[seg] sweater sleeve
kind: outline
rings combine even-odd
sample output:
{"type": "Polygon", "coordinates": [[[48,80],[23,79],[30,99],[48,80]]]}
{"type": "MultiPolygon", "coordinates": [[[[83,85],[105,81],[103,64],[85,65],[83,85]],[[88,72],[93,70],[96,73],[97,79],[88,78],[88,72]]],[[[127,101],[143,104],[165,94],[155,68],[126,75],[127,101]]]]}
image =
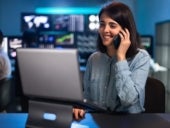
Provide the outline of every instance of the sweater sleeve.
{"type": "Polygon", "coordinates": [[[86,69],[85,74],[84,72],[83,83],[83,87],[84,97],[88,99],[90,99],[90,73],[91,63],[91,59],[89,58],[87,62],[86,69]]]}
{"type": "Polygon", "coordinates": [[[142,55],[144,56],[139,56],[135,58],[133,64],[132,62],[130,68],[127,61],[127,60],[120,61],[115,64],[114,68],[116,76],[116,87],[118,95],[119,98],[122,106],[129,106],[135,104],[136,102],[140,102],[141,107],[143,108],[145,95],[145,85],[149,70],[150,64],[149,65],[150,56],[147,54],[142,55]]]}

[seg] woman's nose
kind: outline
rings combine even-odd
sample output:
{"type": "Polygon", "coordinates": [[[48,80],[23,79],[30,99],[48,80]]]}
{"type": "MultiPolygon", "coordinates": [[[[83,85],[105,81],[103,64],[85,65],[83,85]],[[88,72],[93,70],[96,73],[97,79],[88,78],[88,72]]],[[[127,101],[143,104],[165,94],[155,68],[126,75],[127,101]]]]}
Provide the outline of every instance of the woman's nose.
{"type": "Polygon", "coordinates": [[[107,24],[104,28],[104,32],[108,32],[109,30],[109,26],[107,24]]]}

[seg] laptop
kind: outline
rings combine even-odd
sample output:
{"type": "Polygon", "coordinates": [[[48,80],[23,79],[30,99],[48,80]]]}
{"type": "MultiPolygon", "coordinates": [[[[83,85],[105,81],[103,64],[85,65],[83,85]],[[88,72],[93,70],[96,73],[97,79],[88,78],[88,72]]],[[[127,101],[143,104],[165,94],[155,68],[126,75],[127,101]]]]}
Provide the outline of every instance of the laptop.
{"type": "Polygon", "coordinates": [[[83,97],[82,75],[80,74],[80,70],[78,58],[78,53],[77,49],[52,49],[24,48],[20,48],[18,49],[17,50],[17,55],[18,63],[20,74],[22,86],[24,94],[30,98],[37,99],[39,99],[49,101],[59,102],[63,104],[72,104],[75,106],[80,106],[87,109],[88,110],[100,111],[104,111],[107,109],[87,100],[83,97]]]}

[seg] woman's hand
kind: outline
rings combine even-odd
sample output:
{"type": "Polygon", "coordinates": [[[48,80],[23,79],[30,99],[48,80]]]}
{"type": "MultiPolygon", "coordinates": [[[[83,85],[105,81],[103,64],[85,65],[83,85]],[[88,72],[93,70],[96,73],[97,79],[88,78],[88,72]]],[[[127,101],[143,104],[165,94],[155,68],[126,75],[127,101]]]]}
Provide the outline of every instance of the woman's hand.
{"type": "Polygon", "coordinates": [[[73,108],[73,116],[75,120],[79,120],[83,118],[84,118],[85,114],[85,110],[83,109],[77,108],[73,108]]]}
{"type": "Polygon", "coordinates": [[[122,29],[119,34],[121,39],[121,42],[119,48],[117,50],[117,55],[118,61],[120,61],[126,59],[126,55],[127,51],[130,46],[131,43],[130,38],[130,34],[128,30],[128,29],[125,28],[125,30],[122,29]]]}

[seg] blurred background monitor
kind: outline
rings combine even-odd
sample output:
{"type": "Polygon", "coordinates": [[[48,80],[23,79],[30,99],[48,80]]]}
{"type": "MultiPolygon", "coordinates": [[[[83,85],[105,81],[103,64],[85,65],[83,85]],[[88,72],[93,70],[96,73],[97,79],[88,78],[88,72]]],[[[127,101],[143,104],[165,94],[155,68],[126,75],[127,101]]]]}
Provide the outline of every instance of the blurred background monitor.
{"type": "Polygon", "coordinates": [[[74,33],[70,32],[59,32],[51,34],[47,33],[43,33],[38,36],[38,41],[40,49],[41,48],[75,48],[76,46],[76,45],[74,37],[74,33]]]}
{"type": "Polygon", "coordinates": [[[154,52],[153,49],[154,51],[153,44],[153,36],[149,35],[141,35],[141,44],[148,52],[151,56],[153,59],[154,53],[154,52]]]}
{"type": "Polygon", "coordinates": [[[99,27],[99,19],[97,14],[90,14],[85,17],[87,17],[86,24],[86,31],[97,31],[99,27]]]}
{"type": "Polygon", "coordinates": [[[22,32],[28,30],[43,31],[47,31],[51,30],[51,16],[46,14],[42,14],[30,13],[21,13],[21,30],[22,32]]]}
{"type": "Polygon", "coordinates": [[[76,46],[75,40],[74,37],[74,33],[63,33],[55,35],[54,43],[56,48],[75,48],[76,46]]]}
{"type": "Polygon", "coordinates": [[[22,47],[22,37],[20,36],[8,36],[8,54],[10,59],[15,59],[16,57],[16,49],[22,47]]]}
{"type": "Polygon", "coordinates": [[[52,26],[54,27],[52,27],[54,31],[61,31],[76,32],[83,32],[85,29],[85,19],[84,15],[75,15],[73,14],[69,15],[65,15],[60,14],[56,15],[52,15],[52,21],[53,25],[52,26]]]}
{"type": "Polygon", "coordinates": [[[44,33],[45,34],[41,34],[38,36],[38,40],[39,48],[54,48],[55,37],[56,36],[52,34],[48,34],[44,33]]]}

